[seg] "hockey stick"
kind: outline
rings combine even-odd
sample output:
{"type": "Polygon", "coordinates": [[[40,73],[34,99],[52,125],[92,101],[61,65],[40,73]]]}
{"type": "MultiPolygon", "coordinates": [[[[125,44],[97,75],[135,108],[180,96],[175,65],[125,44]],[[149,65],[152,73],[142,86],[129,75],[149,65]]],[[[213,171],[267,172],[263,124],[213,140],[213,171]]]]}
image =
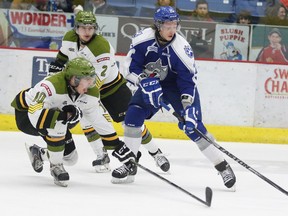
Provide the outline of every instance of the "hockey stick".
{"type": "MultiPolygon", "coordinates": [[[[257,171],[244,162],[234,155],[222,147],[214,141],[212,140],[196,128],[193,130],[200,136],[213,145],[218,149],[227,155],[241,165],[268,183],[283,193],[288,196],[288,191],[287,191],[269,179],[261,174],[257,171]]],[[[179,121],[183,122],[185,121],[184,118],[174,111],[173,114],[179,121]]],[[[167,110],[168,112],[171,108],[168,105],[163,102],[161,102],[161,106],[167,110]]]]}
{"type": "Polygon", "coordinates": [[[178,189],[183,192],[187,194],[200,202],[208,206],[209,208],[211,205],[212,197],[213,193],[211,188],[210,187],[206,187],[205,192],[205,201],[192,194],[186,190],[176,184],[161,176],[149,169],[138,163],[135,163],[137,166],[149,173],[153,175],[162,180],[178,189]]]}

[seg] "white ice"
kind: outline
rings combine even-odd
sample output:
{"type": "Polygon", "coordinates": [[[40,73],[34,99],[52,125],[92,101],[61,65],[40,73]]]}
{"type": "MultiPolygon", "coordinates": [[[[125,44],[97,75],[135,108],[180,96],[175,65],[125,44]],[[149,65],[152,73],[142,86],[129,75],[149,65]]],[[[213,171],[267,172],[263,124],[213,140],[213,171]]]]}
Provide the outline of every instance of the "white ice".
{"type": "MultiPolygon", "coordinates": [[[[142,153],[141,164],[178,185],[201,199],[205,199],[205,187],[212,187],[213,193],[212,206],[209,208],[186,194],[143,170],[139,169],[134,184],[117,185],[111,184],[111,173],[96,174],[90,164],[95,158],[94,154],[83,135],[74,135],[79,155],[79,161],[75,166],[66,168],[70,175],[69,186],[65,188],[55,185],[49,171],[49,164],[45,162],[43,173],[34,173],[24,146],[25,141],[30,144],[36,143],[41,146],[45,146],[42,138],[29,136],[18,132],[0,132],[1,147],[0,156],[1,161],[0,192],[0,216],[31,216],[35,215],[48,216],[60,215],[73,216],[89,215],[98,216],[125,216],[129,215],[142,216],[154,215],[169,216],[184,216],[189,215],[202,216],[244,216],[261,215],[286,216],[288,208],[288,196],[242,166],[226,155],[224,155],[233,168],[237,178],[236,192],[231,191],[224,186],[221,178],[208,160],[201,153],[191,141],[155,139],[172,164],[170,174],[165,174],[156,167],[152,158],[142,146],[141,148],[142,153]]],[[[288,145],[280,145],[237,143],[229,143],[219,142],[220,145],[263,175],[282,188],[288,191],[288,145]]],[[[111,167],[116,169],[120,164],[110,153],[111,159],[111,167]]]]}

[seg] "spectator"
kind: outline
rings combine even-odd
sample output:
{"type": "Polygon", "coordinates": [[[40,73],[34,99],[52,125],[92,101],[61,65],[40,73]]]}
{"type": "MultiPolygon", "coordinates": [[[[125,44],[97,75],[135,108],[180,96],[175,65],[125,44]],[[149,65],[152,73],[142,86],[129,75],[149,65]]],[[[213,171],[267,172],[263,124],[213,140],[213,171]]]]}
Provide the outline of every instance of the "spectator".
{"type": "Polygon", "coordinates": [[[247,24],[245,25],[251,24],[252,20],[252,17],[250,12],[245,10],[242,11],[241,10],[237,17],[237,23],[242,24],[247,24]]]}
{"type": "Polygon", "coordinates": [[[287,26],[288,24],[287,15],[287,11],[285,7],[281,4],[278,3],[273,6],[266,9],[266,17],[265,17],[261,20],[260,21],[261,24],[270,25],[287,26]]]}
{"type": "Polygon", "coordinates": [[[0,47],[6,47],[10,46],[11,42],[12,42],[12,38],[13,34],[12,34],[10,26],[8,21],[4,13],[0,9],[0,24],[1,22],[0,29],[0,47]]]}
{"type": "Polygon", "coordinates": [[[13,0],[11,4],[10,9],[28,10],[30,10],[30,9],[35,3],[35,1],[33,0],[13,0]]]}
{"type": "Polygon", "coordinates": [[[155,7],[144,7],[146,6],[141,7],[139,15],[141,17],[153,17],[155,13],[155,10],[160,7],[163,6],[170,6],[175,8],[175,1],[173,0],[157,0],[155,4],[155,7]]]}
{"type": "Polygon", "coordinates": [[[84,5],[87,11],[92,11],[94,15],[95,14],[116,14],[116,12],[114,8],[110,5],[108,4],[106,0],[89,0],[89,3],[84,5]]]}
{"type": "Polygon", "coordinates": [[[206,0],[197,0],[196,2],[196,6],[194,11],[192,11],[190,18],[190,19],[200,21],[210,21],[208,22],[215,21],[210,17],[209,13],[209,9],[208,4],[206,0]]]}
{"type": "Polygon", "coordinates": [[[80,11],[81,11],[85,10],[83,9],[85,5],[85,0],[72,0],[72,7],[74,14],[76,14],[80,11]]]}
{"type": "Polygon", "coordinates": [[[283,44],[281,43],[282,39],[282,35],[279,29],[278,28],[274,28],[269,32],[268,36],[269,44],[267,47],[262,48],[262,49],[255,60],[261,62],[274,63],[288,63],[288,54],[287,47],[283,44]]]}
{"type": "Polygon", "coordinates": [[[14,37],[12,29],[7,17],[3,10],[1,11],[0,9],[0,47],[16,47],[18,46],[17,42],[14,37]]]}
{"type": "Polygon", "coordinates": [[[175,7],[175,1],[173,0],[157,0],[156,6],[157,8],[161,6],[168,6],[175,7]]]}
{"type": "Polygon", "coordinates": [[[30,10],[48,11],[47,10],[47,0],[35,0],[35,4],[32,6],[35,7],[33,10],[31,6],[30,10]]]}
{"type": "Polygon", "coordinates": [[[70,0],[54,0],[56,3],[57,7],[57,11],[60,12],[73,12],[72,5],[72,1],[70,0]]]}

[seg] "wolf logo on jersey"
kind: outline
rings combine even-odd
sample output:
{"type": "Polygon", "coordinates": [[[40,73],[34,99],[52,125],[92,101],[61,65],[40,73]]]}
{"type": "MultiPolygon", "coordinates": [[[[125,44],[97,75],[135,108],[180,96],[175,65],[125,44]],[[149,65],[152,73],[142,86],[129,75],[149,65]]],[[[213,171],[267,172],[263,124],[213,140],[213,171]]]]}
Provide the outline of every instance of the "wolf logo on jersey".
{"type": "Polygon", "coordinates": [[[155,62],[149,62],[147,65],[146,63],[144,71],[148,76],[153,77],[157,77],[161,79],[159,80],[164,80],[166,77],[168,73],[168,66],[162,66],[162,62],[160,58],[155,62]]]}

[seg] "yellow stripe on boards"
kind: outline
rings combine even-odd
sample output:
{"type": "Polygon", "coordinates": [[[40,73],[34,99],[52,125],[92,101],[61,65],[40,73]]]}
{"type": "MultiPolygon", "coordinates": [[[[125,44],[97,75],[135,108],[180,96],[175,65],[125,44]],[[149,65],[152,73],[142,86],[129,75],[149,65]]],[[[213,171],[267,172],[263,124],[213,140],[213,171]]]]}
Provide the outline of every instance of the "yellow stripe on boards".
{"type": "MultiPolygon", "coordinates": [[[[288,129],[272,128],[257,128],[249,127],[229,126],[225,126],[207,125],[208,131],[213,134],[217,141],[234,142],[264,143],[279,144],[288,144],[288,129]]],[[[151,133],[154,138],[180,139],[188,139],[186,135],[178,129],[177,123],[163,122],[154,122],[146,121],[145,124],[151,133]]],[[[18,131],[15,121],[15,115],[8,115],[0,114],[1,123],[0,126],[0,131],[18,131]]],[[[123,136],[123,126],[119,123],[113,123],[116,130],[119,136],[123,136]]],[[[84,134],[79,124],[74,128],[72,129],[72,133],[77,134],[84,134]]]]}

